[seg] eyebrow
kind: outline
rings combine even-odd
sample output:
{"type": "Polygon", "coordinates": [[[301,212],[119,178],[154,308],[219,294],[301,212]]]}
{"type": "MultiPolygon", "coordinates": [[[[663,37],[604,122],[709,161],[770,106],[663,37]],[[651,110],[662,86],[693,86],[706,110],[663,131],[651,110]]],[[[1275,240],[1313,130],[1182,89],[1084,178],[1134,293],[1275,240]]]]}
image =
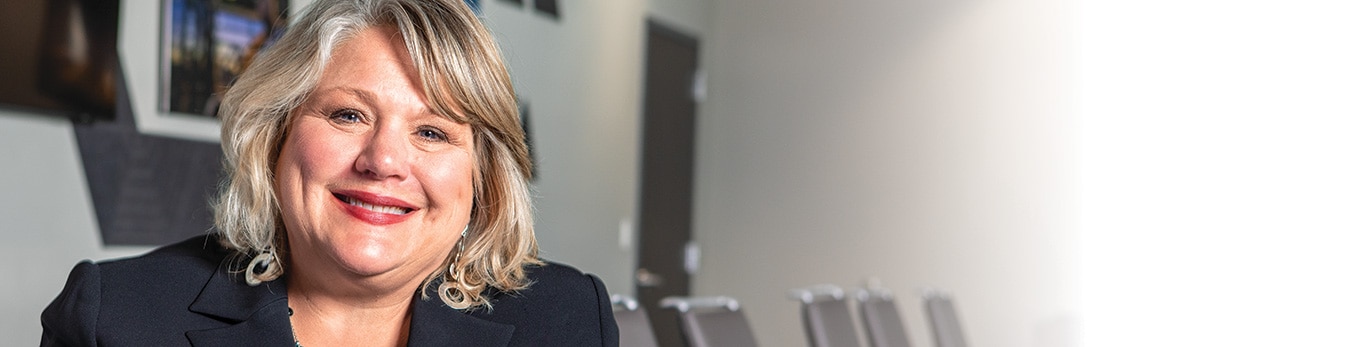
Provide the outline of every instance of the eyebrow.
{"type": "Polygon", "coordinates": [[[348,95],[357,99],[360,99],[361,102],[373,108],[377,102],[377,98],[375,94],[367,90],[344,86],[338,86],[316,91],[319,94],[327,94],[337,92],[348,95]]]}

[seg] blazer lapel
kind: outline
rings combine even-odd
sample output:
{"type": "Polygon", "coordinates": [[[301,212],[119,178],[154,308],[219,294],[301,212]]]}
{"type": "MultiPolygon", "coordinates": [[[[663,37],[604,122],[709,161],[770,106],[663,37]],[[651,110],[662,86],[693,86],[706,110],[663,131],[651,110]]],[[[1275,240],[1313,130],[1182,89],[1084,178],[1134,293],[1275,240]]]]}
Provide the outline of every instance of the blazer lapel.
{"type": "Polygon", "coordinates": [[[515,328],[513,325],[503,324],[475,317],[461,310],[452,309],[444,304],[433,292],[429,292],[428,298],[424,299],[420,296],[415,296],[413,304],[413,316],[410,325],[408,346],[446,346],[457,345],[480,346],[508,346],[515,328]]]}
{"type": "MultiPolygon", "coordinates": [[[[190,307],[191,311],[218,319],[227,323],[225,327],[186,332],[193,346],[289,346],[294,344],[284,277],[252,287],[245,284],[240,273],[229,271],[225,261],[208,282],[190,307]]],[[[428,300],[416,294],[411,307],[413,311],[409,329],[409,346],[441,346],[460,345],[483,346],[508,346],[516,327],[475,317],[460,310],[453,309],[445,305],[430,286],[428,300]]]]}
{"type": "Polygon", "coordinates": [[[213,317],[230,325],[224,327],[186,332],[193,346],[241,346],[245,345],[266,346],[289,346],[294,344],[290,324],[284,277],[255,286],[248,286],[237,272],[229,271],[225,260],[202,290],[196,300],[190,307],[190,311],[213,317]]]}

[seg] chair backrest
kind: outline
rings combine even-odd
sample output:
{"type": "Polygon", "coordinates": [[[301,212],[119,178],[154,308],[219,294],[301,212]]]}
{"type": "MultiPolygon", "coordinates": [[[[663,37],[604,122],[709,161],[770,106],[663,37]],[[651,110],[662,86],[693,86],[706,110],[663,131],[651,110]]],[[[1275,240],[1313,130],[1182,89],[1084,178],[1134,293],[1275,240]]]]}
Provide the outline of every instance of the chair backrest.
{"type": "Polygon", "coordinates": [[[868,340],[871,347],[910,347],[909,335],[900,317],[894,298],[889,291],[881,289],[863,289],[856,295],[868,340]]]}
{"type": "Polygon", "coordinates": [[[849,347],[860,346],[856,328],[842,289],[833,285],[819,285],[810,287],[795,289],[789,292],[791,298],[802,302],[802,317],[809,344],[813,347],[849,347]]]}
{"type": "Polygon", "coordinates": [[[615,294],[611,296],[614,317],[618,326],[621,347],[657,347],[658,344],[645,311],[640,309],[637,302],[631,297],[615,294]]]}
{"type": "Polygon", "coordinates": [[[661,301],[661,306],[678,310],[682,331],[686,341],[693,347],[757,347],[752,330],[740,308],[738,301],[728,297],[667,297],[661,301]]]}
{"type": "Polygon", "coordinates": [[[937,347],[964,347],[968,346],[960,325],[958,317],[951,297],[944,293],[932,290],[927,290],[924,295],[924,304],[926,312],[937,347]]]}

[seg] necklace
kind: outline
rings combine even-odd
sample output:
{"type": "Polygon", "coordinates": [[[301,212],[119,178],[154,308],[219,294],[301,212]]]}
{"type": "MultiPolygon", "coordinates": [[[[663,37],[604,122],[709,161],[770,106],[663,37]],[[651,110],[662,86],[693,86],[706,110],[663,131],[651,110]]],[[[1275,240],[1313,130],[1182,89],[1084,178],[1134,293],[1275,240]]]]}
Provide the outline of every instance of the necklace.
{"type": "MultiPolygon", "coordinates": [[[[291,328],[291,335],[296,347],[302,347],[298,340],[297,335],[294,330],[291,323],[290,330],[291,328]]],[[[288,308],[288,314],[291,318],[294,312],[292,308],[288,308]]]]}

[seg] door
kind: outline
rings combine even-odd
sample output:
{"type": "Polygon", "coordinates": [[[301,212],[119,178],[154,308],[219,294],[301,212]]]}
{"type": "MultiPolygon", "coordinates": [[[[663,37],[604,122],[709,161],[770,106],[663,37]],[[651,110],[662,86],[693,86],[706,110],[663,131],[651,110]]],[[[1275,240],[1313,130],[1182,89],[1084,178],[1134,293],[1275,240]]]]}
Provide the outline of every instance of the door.
{"type": "Polygon", "coordinates": [[[695,38],[667,28],[654,21],[648,21],[645,72],[645,87],[642,126],[642,159],[640,199],[640,232],[637,258],[636,291],[638,298],[648,315],[661,347],[684,346],[676,313],[658,307],[659,301],[666,296],[690,294],[690,274],[685,268],[688,244],[692,238],[692,203],[696,100],[693,94],[698,64],[698,42],[695,38]]]}

